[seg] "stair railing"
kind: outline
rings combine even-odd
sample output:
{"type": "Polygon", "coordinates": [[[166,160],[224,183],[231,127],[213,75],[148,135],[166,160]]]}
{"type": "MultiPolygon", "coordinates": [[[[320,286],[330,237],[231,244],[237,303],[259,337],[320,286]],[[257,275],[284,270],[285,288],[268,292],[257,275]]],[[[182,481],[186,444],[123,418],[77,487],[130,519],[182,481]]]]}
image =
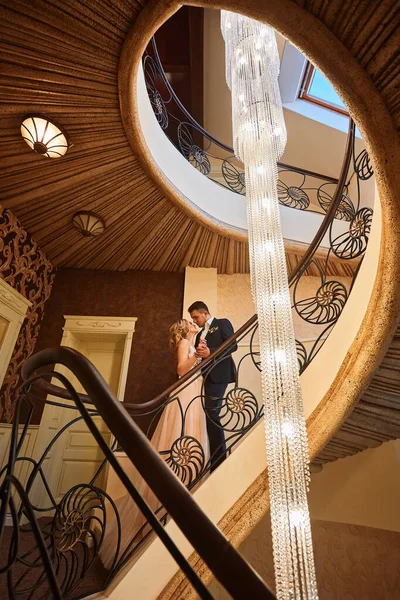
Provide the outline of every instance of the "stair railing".
{"type": "Polygon", "coordinates": [[[57,363],[66,367],[72,372],[90,397],[93,410],[89,410],[67,378],[59,373],[51,373],[63,384],[84,422],[104,454],[103,469],[106,465],[112,467],[136,504],[202,599],[211,600],[212,596],[151,510],[120,464],[97,427],[94,417],[100,416],[113,434],[125,453],[191,544],[232,597],[238,600],[246,600],[250,597],[271,600],[275,597],[258,575],[239,554],[198,506],[188,491],[166,465],[114,395],[90,361],[73,349],[61,347],[42,351],[28,359],[23,368],[24,385],[16,411],[8,464],[4,471],[0,491],[0,543],[4,535],[7,509],[12,516],[15,535],[11,538],[7,560],[1,566],[1,571],[7,573],[9,596],[31,597],[35,590],[44,598],[65,598],[75,591],[108,540],[102,519],[107,501],[116,512],[115,504],[105,491],[97,487],[93,481],[85,486],[81,484],[69,491],[63,504],[55,505],[50,525],[40,527],[35,514],[38,508],[32,505],[29,495],[35,477],[39,472],[44,483],[43,457],[37,461],[31,458],[32,471],[25,489],[14,473],[24,459],[20,457],[27,429],[27,424],[19,437],[18,420],[21,404],[26,401],[33,411],[28,389],[43,373],[37,374],[38,369],[57,363]],[[19,548],[20,538],[29,533],[33,544],[29,550],[19,548]],[[24,583],[29,571],[36,570],[38,574],[33,585],[24,583]],[[15,493],[19,496],[20,506],[18,509],[15,493]],[[21,526],[24,517],[29,523],[21,526]],[[18,574],[13,577],[14,568],[18,574]]]}
{"type": "MultiPolygon", "coordinates": [[[[168,78],[159,55],[155,38],[153,36],[143,57],[143,68],[146,87],[152,109],[160,127],[171,142],[193,167],[212,181],[240,195],[246,195],[246,185],[243,165],[235,158],[233,148],[219,140],[197,122],[179,99],[168,78]]],[[[278,162],[278,193],[279,201],[282,205],[299,210],[325,214],[329,208],[339,179],[301,167],[278,162]]],[[[349,194],[349,181],[345,181],[340,209],[335,212],[335,219],[350,221],[358,208],[353,202],[349,194]]],[[[363,163],[364,172],[368,171],[372,174],[371,166],[364,150],[357,158],[358,163],[363,163]]]]}

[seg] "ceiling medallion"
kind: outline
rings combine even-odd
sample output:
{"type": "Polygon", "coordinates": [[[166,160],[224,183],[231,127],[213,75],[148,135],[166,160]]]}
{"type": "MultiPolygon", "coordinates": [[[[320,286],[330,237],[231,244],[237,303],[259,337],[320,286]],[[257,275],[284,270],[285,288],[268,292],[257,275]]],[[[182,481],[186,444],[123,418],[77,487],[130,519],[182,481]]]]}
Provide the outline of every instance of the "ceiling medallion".
{"type": "Polygon", "coordinates": [[[106,227],[105,222],[103,218],[97,214],[91,211],[79,211],[74,214],[72,220],[73,225],[83,236],[88,237],[95,237],[102,234],[106,227]]]}
{"type": "Polygon", "coordinates": [[[64,155],[72,144],[69,143],[65,130],[52,119],[40,114],[30,114],[25,116],[21,125],[21,136],[32,150],[49,158],[58,158],[64,155]]]}

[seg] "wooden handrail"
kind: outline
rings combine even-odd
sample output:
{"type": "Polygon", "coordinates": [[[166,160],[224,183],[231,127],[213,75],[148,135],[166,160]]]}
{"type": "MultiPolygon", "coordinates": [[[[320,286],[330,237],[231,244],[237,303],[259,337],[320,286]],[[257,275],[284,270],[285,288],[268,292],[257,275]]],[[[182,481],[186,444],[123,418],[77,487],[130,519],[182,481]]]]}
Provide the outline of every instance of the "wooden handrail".
{"type": "MultiPolygon", "coordinates": [[[[202,558],[214,575],[235,600],[247,600],[252,597],[261,600],[274,600],[275,597],[252,567],[246,562],[199,507],[190,493],[153,448],[148,440],[113,394],[100,374],[88,359],[74,349],[59,347],[40,351],[29,358],[22,367],[22,377],[25,382],[42,367],[47,367],[55,363],[61,364],[72,371],[90,397],[99,414],[118,441],[123,450],[161,503],[172,517],[189,542],[202,558]]],[[[108,459],[113,468],[116,459],[110,450],[108,459]]]]}
{"type": "MultiPolygon", "coordinates": [[[[72,400],[71,396],[66,389],[51,383],[47,381],[43,378],[40,378],[33,383],[32,386],[33,389],[43,393],[52,395],[58,398],[66,400],[72,400]]],[[[93,404],[90,398],[87,394],[81,393],[77,393],[78,396],[83,403],[89,405],[93,404]]],[[[123,403],[125,409],[130,415],[132,409],[136,406],[135,404],[123,403]]],[[[48,374],[50,377],[51,373],[48,374]]]]}

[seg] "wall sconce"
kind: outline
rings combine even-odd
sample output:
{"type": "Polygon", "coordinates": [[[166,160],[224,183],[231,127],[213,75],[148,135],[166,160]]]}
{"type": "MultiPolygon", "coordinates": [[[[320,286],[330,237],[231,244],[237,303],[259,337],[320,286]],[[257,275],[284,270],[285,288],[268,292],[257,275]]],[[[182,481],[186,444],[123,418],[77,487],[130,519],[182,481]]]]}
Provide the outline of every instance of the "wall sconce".
{"type": "Polygon", "coordinates": [[[103,233],[106,227],[105,222],[102,217],[93,212],[89,211],[79,211],[74,214],[72,220],[73,225],[83,236],[88,237],[95,237],[103,233]]]}
{"type": "Polygon", "coordinates": [[[21,126],[21,135],[30,148],[36,152],[50,158],[55,158],[63,156],[71,145],[68,141],[66,133],[64,129],[54,121],[43,115],[35,114],[25,116],[21,126]]]}

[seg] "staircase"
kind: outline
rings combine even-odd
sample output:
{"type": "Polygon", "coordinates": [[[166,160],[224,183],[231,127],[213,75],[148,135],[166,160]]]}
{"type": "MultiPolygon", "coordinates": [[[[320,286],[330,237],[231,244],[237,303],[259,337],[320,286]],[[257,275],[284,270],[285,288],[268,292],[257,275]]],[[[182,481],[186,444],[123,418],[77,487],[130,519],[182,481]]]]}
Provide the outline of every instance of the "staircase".
{"type": "MultiPolygon", "coordinates": [[[[0,7],[2,39],[6,67],[0,83],[4,92],[1,102],[7,105],[0,148],[3,171],[0,186],[2,203],[15,212],[55,265],[93,268],[177,270],[187,265],[216,267],[222,273],[248,271],[246,236],[211,225],[184,207],[170,186],[161,181],[141,150],[140,125],[136,119],[132,84],[145,47],[158,24],[177,8],[178,4],[118,2],[106,7],[100,0],[89,4],[68,0],[61,7],[55,3],[6,2],[0,7]],[[22,113],[34,106],[38,112],[58,111],[76,146],[56,170],[35,156],[21,153],[15,130],[22,113]],[[88,246],[71,231],[70,214],[90,204],[106,215],[109,226],[103,238],[88,246]],[[54,232],[55,196],[60,227],[54,232]],[[127,243],[119,244],[121,218],[127,243]]],[[[355,333],[339,357],[328,387],[307,412],[312,459],[316,467],[398,437],[398,332],[400,263],[399,246],[399,145],[396,131],[400,118],[400,107],[396,93],[399,70],[397,51],[398,3],[394,1],[366,3],[281,0],[278,7],[275,2],[245,4],[249,15],[267,19],[302,48],[335,82],[367,140],[376,173],[382,208],[381,255],[376,249],[376,276],[355,333]]],[[[189,544],[180,552],[151,513],[146,514],[158,536],[166,543],[182,571],[171,580],[171,573],[165,575],[163,598],[189,597],[189,580],[202,599],[210,596],[197,574],[207,583],[214,573],[234,598],[273,598],[271,594],[175,480],[118,403],[111,398],[90,366],[63,349],[35,356],[25,367],[27,382],[38,366],[64,362],[85,380],[88,396],[77,397],[72,389],[61,391],[43,383],[46,393],[74,399],[83,414],[83,401],[104,418],[124,451],[152,487],[198,553],[192,556],[189,544]],[[200,536],[177,508],[184,506],[203,524],[200,536]],[[228,575],[218,559],[227,552],[228,575]],[[144,462],[136,460],[138,452],[147,458],[144,462]],[[172,502],[171,489],[181,502],[172,502]]],[[[86,558],[72,579],[66,578],[59,561],[59,548],[46,544],[53,534],[46,521],[36,519],[25,490],[34,483],[15,479],[16,458],[24,458],[23,445],[18,446],[16,428],[8,466],[1,485],[0,534],[7,519],[22,534],[28,518],[36,548],[40,549],[50,597],[78,597],[78,586],[94,563],[94,546],[87,543],[86,558]]],[[[265,467],[261,460],[244,488],[223,514],[212,518],[235,547],[268,509],[265,467]]],[[[233,465],[245,451],[246,444],[262,445],[260,405],[256,409],[231,445],[237,447],[222,468],[235,472],[233,465]]],[[[312,252],[300,252],[291,260],[298,278],[309,269],[316,273],[318,243],[313,245],[312,252]]],[[[312,362],[299,345],[299,365],[308,379],[335,336],[335,330],[312,362]]],[[[124,406],[131,415],[159,408],[177,387],[152,400],[150,407],[124,406]]],[[[109,463],[119,472],[129,493],[141,503],[129,479],[123,473],[107,447],[103,449],[109,463]]],[[[11,574],[25,548],[9,546],[8,569],[11,574]]],[[[340,190],[332,201],[326,231],[335,216],[342,195],[340,190]]],[[[256,322],[255,317],[234,336],[253,336],[256,322]]],[[[128,567],[123,563],[117,577],[127,580],[128,567]]],[[[111,583],[107,574],[102,573],[102,587],[111,583]]],[[[257,370],[257,350],[250,354],[257,370]]],[[[203,485],[194,491],[199,499],[203,485]]],[[[99,542],[98,528],[92,537],[99,542]]],[[[212,476],[204,484],[212,485],[212,476]]],[[[93,508],[101,510],[101,502],[93,508]]]]}

